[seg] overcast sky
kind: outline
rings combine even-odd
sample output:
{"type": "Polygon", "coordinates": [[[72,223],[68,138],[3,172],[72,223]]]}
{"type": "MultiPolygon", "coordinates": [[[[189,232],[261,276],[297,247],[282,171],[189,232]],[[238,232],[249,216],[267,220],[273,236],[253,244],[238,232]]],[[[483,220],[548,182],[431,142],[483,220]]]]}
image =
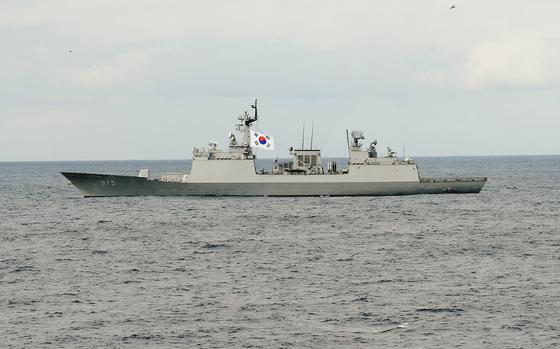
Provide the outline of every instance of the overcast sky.
{"type": "Polygon", "coordinates": [[[556,0],[401,0],[333,1],[283,0],[227,1],[1,0],[0,11],[0,160],[179,159],[191,157],[192,147],[214,140],[223,145],[238,116],[258,97],[261,117],[258,128],[274,137],[279,151],[273,154],[260,151],[259,156],[286,156],[289,146],[300,144],[302,123],[315,122],[315,144],[327,156],[345,156],[345,129],[362,129],[368,138],[377,138],[382,149],[389,145],[400,153],[405,146],[407,155],[560,154],[560,2],[556,0]]]}

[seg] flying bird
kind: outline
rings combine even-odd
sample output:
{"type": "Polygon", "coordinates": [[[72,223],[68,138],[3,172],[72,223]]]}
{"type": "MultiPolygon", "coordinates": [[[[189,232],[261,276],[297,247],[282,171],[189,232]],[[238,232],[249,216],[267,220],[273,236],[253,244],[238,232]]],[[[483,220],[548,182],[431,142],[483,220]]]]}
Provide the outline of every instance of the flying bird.
{"type": "Polygon", "coordinates": [[[450,9],[451,10],[452,10],[456,8],[456,5],[455,4],[451,6],[450,9]]]}
{"type": "Polygon", "coordinates": [[[72,53],[72,50],[67,51],[70,53],[72,53]]]}

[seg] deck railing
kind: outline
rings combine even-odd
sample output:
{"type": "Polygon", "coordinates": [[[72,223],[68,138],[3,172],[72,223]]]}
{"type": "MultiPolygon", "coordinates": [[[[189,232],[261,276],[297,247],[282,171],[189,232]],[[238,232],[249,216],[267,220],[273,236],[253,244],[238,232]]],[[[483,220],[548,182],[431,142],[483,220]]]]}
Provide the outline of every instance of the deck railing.
{"type": "Polygon", "coordinates": [[[420,178],[420,182],[425,182],[429,183],[436,182],[480,182],[487,181],[487,177],[447,177],[445,178],[420,178]]]}

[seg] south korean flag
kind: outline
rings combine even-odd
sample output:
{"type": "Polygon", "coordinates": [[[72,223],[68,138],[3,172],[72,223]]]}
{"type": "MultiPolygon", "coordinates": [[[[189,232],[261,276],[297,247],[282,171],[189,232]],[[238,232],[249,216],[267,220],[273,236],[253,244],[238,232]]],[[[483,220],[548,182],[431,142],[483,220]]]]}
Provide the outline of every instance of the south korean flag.
{"type": "Polygon", "coordinates": [[[273,138],[262,133],[252,130],[251,131],[251,147],[261,149],[270,150],[274,150],[274,145],[273,138]]]}

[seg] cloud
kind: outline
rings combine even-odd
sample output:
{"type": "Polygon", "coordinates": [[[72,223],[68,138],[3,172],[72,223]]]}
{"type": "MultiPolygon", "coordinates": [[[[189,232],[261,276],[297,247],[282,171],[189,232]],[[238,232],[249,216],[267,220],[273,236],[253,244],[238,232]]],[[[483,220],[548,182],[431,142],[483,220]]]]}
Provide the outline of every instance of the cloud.
{"type": "Polygon", "coordinates": [[[254,0],[197,2],[193,1],[137,1],[102,0],[92,3],[69,1],[10,1],[0,16],[0,27],[6,29],[7,47],[18,48],[10,68],[0,67],[0,76],[13,75],[13,67],[35,78],[49,72],[49,79],[56,83],[66,81],[89,88],[119,86],[134,79],[146,80],[146,75],[172,76],[166,63],[172,56],[184,58],[185,64],[172,63],[179,76],[184,70],[198,70],[201,74],[210,66],[217,71],[232,69],[227,57],[246,56],[249,63],[252,57],[265,58],[280,76],[286,76],[299,65],[290,58],[293,52],[306,52],[307,57],[297,57],[305,65],[316,71],[316,76],[328,76],[335,72],[345,72],[338,85],[354,84],[349,77],[361,88],[379,82],[410,87],[445,87],[474,89],[497,85],[513,87],[560,80],[556,73],[550,74],[550,61],[558,58],[558,49],[547,38],[556,35],[558,28],[546,19],[559,7],[555,2],[545,0],[538,6],[530,6],[523,3],[497,0],[493,7],[481,1],[466,2],[456,11],[450,12],[446,3],[440,0],[375,2],[363,0],[348,2],[310,0],[298,1],[254,0]],[[59,71],[56,51],[65,52],[73,48],[80,63],[66,62],[59,71]],[[29,47],[20,47],[18,43],[9,44],[11,37],[22,37],[29,47]],[[274,59],[265,50],[278,55],[274,59]],[[204,47],[205,42],[215,47],[204,47]],[[530,18],[545,19],[537,22],[530,18]]]}
{"type": "Polygon", "coordinates": [[[560,70],[557,63],[560,59],[560,45],[540,37],[512,37],[501,40],[485,41],[480,43],[470,51],[466,62],[464,82],[467,87],[473,88],[497,86],[525,87],[543,85],[560,82],[560,70]]]}
{"type": "MultiPolygon", "coordinates": [[[[119,85],[134,85],[144,81],[148,72],[158,68],[153,65],[157,62],[157,58],[165,54],[167,50],[164,48],[150,48],[133,50],[117,54],[109,58],[98,63],[81,67],[65,68],[53,79],[58,83],[82,86],[88,88],[98,88],[115,87],[119,85]]],[[[75,52],[74,55],[80,55],[80,52],[75,52]]]]}

